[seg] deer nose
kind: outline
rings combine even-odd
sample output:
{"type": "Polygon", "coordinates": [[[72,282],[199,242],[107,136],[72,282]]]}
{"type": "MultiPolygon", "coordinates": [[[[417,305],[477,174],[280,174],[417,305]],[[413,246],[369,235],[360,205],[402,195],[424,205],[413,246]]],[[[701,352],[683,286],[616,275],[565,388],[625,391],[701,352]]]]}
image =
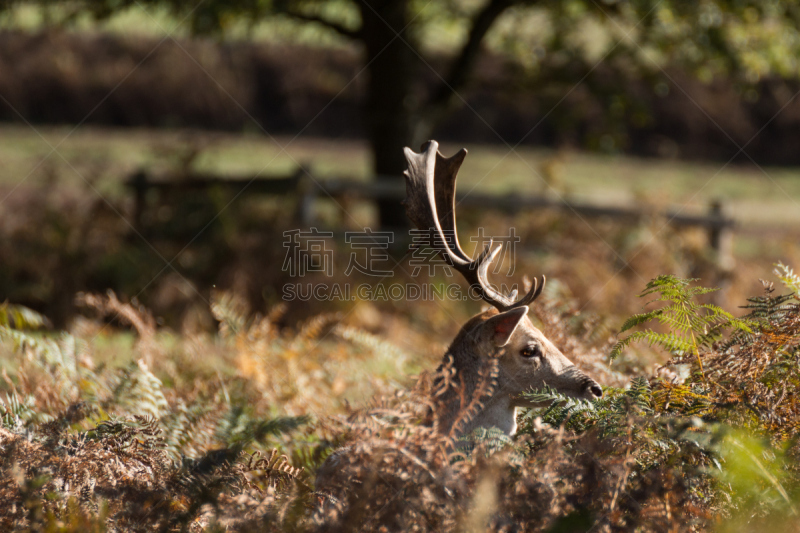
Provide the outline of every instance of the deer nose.
{"type": "Polygon", "coordinates": [[[598,399],[602,397],[603,393],[601,386],[592,380],[584,386],[584,396],[591,399],[598,399]]]}

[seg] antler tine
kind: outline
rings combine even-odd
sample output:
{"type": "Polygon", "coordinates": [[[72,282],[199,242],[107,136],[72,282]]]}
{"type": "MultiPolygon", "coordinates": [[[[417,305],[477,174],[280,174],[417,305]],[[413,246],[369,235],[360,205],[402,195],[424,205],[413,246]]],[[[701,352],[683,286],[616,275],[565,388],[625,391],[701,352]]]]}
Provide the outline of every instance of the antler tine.
{"type": "Polygon", "coordinates": [[[497,255],[502,248],[502,245],[492,249],[492,240],[475,262],[470,265],[471,269],[476,269],[477,285],[473,279],[467,278],[471,285],[480,290],[480,297],[495,307],[502,311],[509,309],[514,306],[513,301],[492,288],[488,280],[488,270],[497,255]]]}
{"type": "Polygon", "coordinates": [[[409,217],[419,229],[426,230],[432,229],[436,232],[434,244],[454,268],[461,273],[474,289],[478,290],[482,299],[502,311],[528,304],[540,295],[544,282],[544,277],[542,284],[535,283],[529,293],[521,301],[515,302],[516,294],[510,298],[493,289],[488,281],[488,269],[502,247],[492,248],[492,241],[488,244],[476,260],[472,261],[463,251],[460,246],[456,232],[455,211],[455,185],[458,171],[467,153],[464,148],[450,158],[446,158],[438,152],[438,142],[429,141],[421,147],[421,153],[416,153],[405,147],[405,155],[408,162],[408,169],[405,173],[407,189],[406,210],[409,217]]]}
{"type": "MultiPolygon", "coordinates": [[[[540,284],[538,278],[534,278],[532,284],[531,288],[525,296],[520,300],[514,304],[514,308],[515,307],[523,305],[528,305],[537,299],[542,292],[544,288],[546,280],[545,276],[543,274],[541,277],[541,282],[540,284]]],[[[512,296],[515,300],[516,295],[512,296]]]]}

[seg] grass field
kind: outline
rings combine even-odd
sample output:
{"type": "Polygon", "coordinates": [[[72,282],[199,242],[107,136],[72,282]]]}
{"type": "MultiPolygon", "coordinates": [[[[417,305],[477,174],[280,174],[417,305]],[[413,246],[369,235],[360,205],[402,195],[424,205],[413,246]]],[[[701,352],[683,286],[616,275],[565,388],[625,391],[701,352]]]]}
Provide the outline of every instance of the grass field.
{"type": "MultiPolygon", "coordinates": [[[[728,165],[599,155],[573,151],[555,151],[523,147],[513,151],[503,146],[467,146],[470,155],[459,176],[460,189],[502,194],[518,192],[549,194],[567,201],[588,202],[604,205],[632,205],[643,202],[656,206],[674,206],[688,213],[702,213],[712,200],[720,199],[727,203],[733,216],[745,226],[791,229],[800,226],[800,169],[728,165]]],[[[225,176],[261,174],[265,176],[290,174],[300,164],[307,165],[316,176],[350,176],[366,180],[371,163],[366,145],[362,141],[279,137],[270,138],[260,134],[234,134],[149,130],[117,130],[84,126],[71,133],[72,127],[36,127],[41,136],[27,126],[5,125],[0,130],[0,185],[7,189],[21,182],[27,186],[40,184],[56,176],[63,183],[72,185],[85,183],[83,179],[96,180],[97,190],[113,195],[121,194],[120,182],[136,169],[145,168],[157,171],[179,166],[183,154],[199,151],[192,168],[225,176]],[[57,147],[58,153],[52,153],[49,144],[57,147]]],[[[456,151],[460,146],[444,144],[445,153],[456,151]]]]}

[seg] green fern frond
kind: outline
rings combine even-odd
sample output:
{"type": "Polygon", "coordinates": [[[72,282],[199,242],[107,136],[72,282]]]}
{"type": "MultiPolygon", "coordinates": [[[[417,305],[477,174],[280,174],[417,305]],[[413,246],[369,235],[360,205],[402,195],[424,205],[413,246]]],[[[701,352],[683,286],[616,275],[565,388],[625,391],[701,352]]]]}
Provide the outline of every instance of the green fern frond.
{"type": "Polygon", "coordinates": [[[165,416],[160,419],[167,450],[173,460],[178,460],[181,456],[194,457],[199,456],[203,448],[210,445],[214,437],[212,424],[207,420],[213,412],[213,406],[199,403],[188,407],[183,400],[178,400],[177,405],[165,416]]]}
{"type": "Polygon", "coordinates": [[[692,298],[718,291],[718,288],[711,288],[696,286],[692,287],[691,284],[700,280],[697,278],[682,278],[672,275],[660,275],[647,283],[645,288],[639,296],[642,297],[657,293],[661,294],[658,298],[652,301],[677,301],[687,297],[692,298]]]}
{"type": "Polygon", "coordinates": [[[663,313],[663,309],[659,309],[647,313],[635,314],[628,318],[623,324],[620,329],[620,333],[626,331],[641,324],[649,321],[657,317],[663,313]]]}
{"type": "Polygon", "coordinates": [[[240,405],[233,405],[225,415],[219,419],[215,437],[228,448],[238,446],[243,448],[254,442],[263,442],[268,438],[288,433],[308,423],[311,419],[307,416],[289,417],[280,417],[268,419],[253,418],[248,409],[240,405]]]}
{"type": "Polygon", "coordinates": [[[30,361],[51,375],[54,381],[64,394],[69,395],[75,392],[79,382],[77,378],[79,371],[78,360],[80,355],[88,353],[89,348],[87,343],[67,333],[62,333],[56,336],[40,332],[23,331],[0,325],[0,342],[7,342],[11,344],[13,350],[22,354],[30,361]]]}
{"type": "Polygon", "coordinates": [[[0,326],[17,330],[38,329],[48,325],[48,320],[42,315],[35,311],[23,306],[10,304],[5,302],[0,305],[0,326]]]}
{"type": "Polygon", "coordinates": [[[525,418],[529,419],[534,416],[541,416],[543,421],[554,426],[560,426],[576,415],[584,413],[591,413],[595,411],[595,404],[589,401],[568,396],[558,392],[545,384],[541,389],[536,389],[523,393],[521,397],[530,402],[540,404],[550,404],[542,413],[540,408],[535,408],[529,411],[525,414],[525,418]]]}
{"type": "Polygon", "coordinates": [[[300,436],[294,439],[291,460],[291,464],[311,472],[317,471],[319,468],[335,449],[331,442],[326,440],[321,440],[315,437],[304,437],[300,436]]]}
{"type": "Polygon", "coordinates": [[[775,266],[774,273],[783,284],[797,296],[800,295],[800,275],[796,274],[793,269],[779,261],[775,266]]]}
{"type": "Polygon", "coordinates": [[[503,431],[497,428],[482,428],[477,428],[468,435],[461,437],[461,440],[468,442],[476,446],[481,445],[488,456],[496,452],[513,446],[513,439],[503,431]]]}
{"type": "Polygon", "coordinates": [[[663,312],[655,318],[659,323],[670,328],[671,330],[683,333],[687,333],[697,325],[692,316],[677,311],[673,306],[662,309],[663,312]]]}
{"type": "Polygon", "coordinates": [[[227,338],[232,337],[245,330],[248,319],[248,310],[246,304],[239,298],[229,293],[214,293],[212,297],[211,312],[215,319],[220,322],[220,335],[227,338]]]}
{"type": "Polygon", "coordinates": [[[699,280],[696,278],[684,279],[671,275],[660,275],[648,282],[645,287],[640,296],[644,296],[658,292],[663,295],[670,294],[677,294],[690,284],[699,280]]]}
{"type": "Polygon", "coordinates": [[[310,417],[304,415],[295,417],[281,417],[270,419],[260,420],[252,426],[251,434],[254,441],[260,442],[271,436],[277,436],[291,432],[310,422],[310,417]]]}
{"type": "Polygon", "coordinates": [[[657,345],[671,352],[688,352],[692,350],[693,345],[689,337],[685,337],[670,333],[659,333],[652,330],[638,331],[631,334],[617,343],[612,350],[612,359],[616,357],[622,350],[633,342],[646,341],[649,346],[657,345]]]}
{"type": "Polygon", "coordinates": [[[558,401],[564,400],[567,397],[545,384],[541,389],[532,389],[522,394],[522,397],[527,401],[534,403],[544,404],[545,403],[551,404],[558,401]]]}
{"type": "Polygon", "coordinates": [[[15,351],[25,352],[29,350],[38,354],[42,355],[46,358],[54,358],[53,352],[58,350],[57,346],[50,338],[40,335],[14,329],[4,326],[0,326],[0,340],[10,341],[15,351]]]}
{"type": "Polygon", "coordinates": [[[335,333],[344,339],[368,349],[377,355],[385,356],[386,359],[395,361],[399,365],[408,359],[408,355],[393,344],[377,336],[363,330],[356,328],[339,325],[334,328],[335,333]]]}
{"type": "Polygon", "coordinates": [[[6,394],[6,400],[0,399],[0,421],[3,427],[12,431],[17,432],[21,431],[29,424],[34,424],[51,421],[53,417],[47,414],[37,412],[36,407],[36,399],[30,395],[22,399],[15,393],[6,394]]]}
{"type": "Polygon", "coordinates": [[[561,404],[554,404],[544,413],[542,418],[555,426],[560,426],[576,415],[595,411],[595,407],[592,402],[581,399],[569,398],[561,404]]]}
{"type": "Polygon", "coordinates": [[[634,404],[645,410],[652,410],[652,391],[649,382],[646,378],[640,376],[635,378],[631,381],[630,386],[625,392],[625,395],[632,400],[634,404]]]}
{"type": "Polygon", "coordinates": [[[128,367],[115,379],[113,384],[112,397],[105,403],[122,407],[131,413],[147,415],[157,419],[165,415],[169,410],[169,405],[163,393],[161,380],[153,374],[143,360],[139,360],[128,367]]]}
{"type": "Polygon", "coordinates": [[[669,275],[662,275],[649,282],[641,293],[642,297],[656,294],[660,296],[649,303],[662,302],[668,303],[651,312],[634,315],[624,322],[621,328],[621,332],[654,320],[669,330],[666,334],[649,329],[633,332],[615,344],[610,353],[610,359],[616,359],[632,342],[645,342],[650,346],[658,346],[671,352],[683,354],[690,353],[695,354],[702,373],[702,364],[700,358],[700,348],[707,348],[724,337],[725,331],[731,330],[735,332],[752,333],[750,321],[745,318],[737,318],[714,304],[696,302],[697,297],[713,292],[718,289],[691,286],[695,279],[684,279],[669,275]]]}

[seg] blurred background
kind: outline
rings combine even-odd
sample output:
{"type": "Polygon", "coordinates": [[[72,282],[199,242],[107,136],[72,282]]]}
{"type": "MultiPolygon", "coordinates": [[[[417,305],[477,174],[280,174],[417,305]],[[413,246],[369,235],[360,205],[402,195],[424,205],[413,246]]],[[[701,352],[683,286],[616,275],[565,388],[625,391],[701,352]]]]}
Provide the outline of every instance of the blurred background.
{"type": "MultiPolygon", "coordinates": [[[[436,352],[456,331],[478,303],[382,301],[283,301],[287,231],[312,228],[333,233],[328,242],[335,254],[333,280],[373,284],[411,281],[406,220],[402,205],[404,160],[401,149],[434,137],[448,156],[464,146],[470,151],[459,177],[459,231],[468,253],[480,226],[487,235],[507,235],[511,226],[520,238],[512,280],[546,273],[549,297],[596,317],[608,335],[642,302],[634,297],[654,275],[672,273],[724,288],[715,298],[733,309],[759,290],[758,278],[771,278],[774,263],[797,264],[800,257],[800,154],[799,7],[791,2],[745,2],[434,0],[196,0],[93,0],[69,2],[1,2],[0,20],[0,298],[43,312],[58,327],[68,327],[78,312],[77,293],[111,291],[151,310],[159,324],[177,331],[207,331],[217,327],[208,304],[216,290],[236,293],[259,313],[285,302],[284,326],[326,311],[413,351],[436,352]],[[345,270],[351,250],[346,231],[398,230],[388,252],[392,275],[384,280],[345,270]]],[[[330,282],[329,276],[317,272],[305,281],[330,282]]]]}

